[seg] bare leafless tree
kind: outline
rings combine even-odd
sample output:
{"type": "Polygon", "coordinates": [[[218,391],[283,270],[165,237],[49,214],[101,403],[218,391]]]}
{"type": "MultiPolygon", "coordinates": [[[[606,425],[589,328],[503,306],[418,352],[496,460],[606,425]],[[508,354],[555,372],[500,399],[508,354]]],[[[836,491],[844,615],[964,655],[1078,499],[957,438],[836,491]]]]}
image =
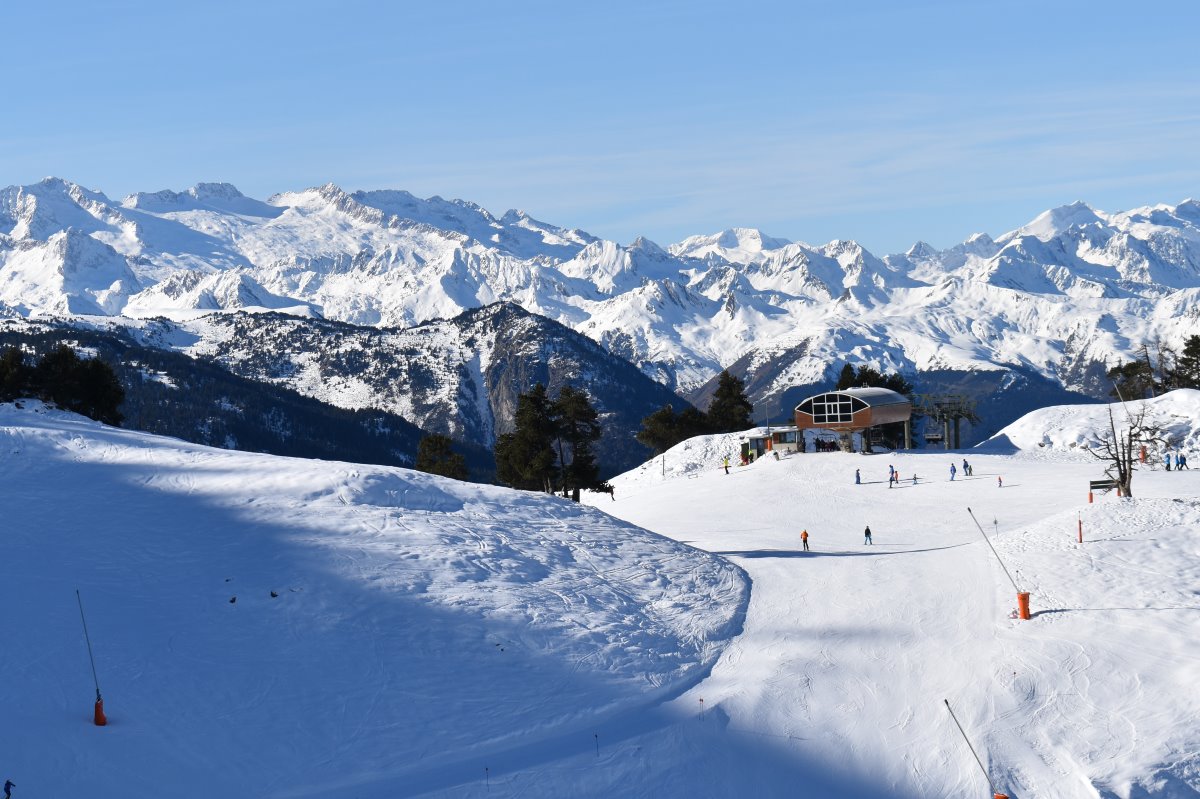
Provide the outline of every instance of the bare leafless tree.
{"type": "Polygon", "coordinates": [[[1126,405],[1126,424],[1118,428],[1110,404],[1108,411],[1110,426],[1107,434],[1100,435],[1100,446],[1089,449],[1093,456],[1106,463],[1105,474],[1117,484],[1118,489],[1123,497],[1132,497],[1132,480],[1136,464],[1143,461],[1143,453],[1165,445],[1162,428],[1147,419],[1147,405],[1143,401],[1135,413],[1131,413],[1126,405]]]}

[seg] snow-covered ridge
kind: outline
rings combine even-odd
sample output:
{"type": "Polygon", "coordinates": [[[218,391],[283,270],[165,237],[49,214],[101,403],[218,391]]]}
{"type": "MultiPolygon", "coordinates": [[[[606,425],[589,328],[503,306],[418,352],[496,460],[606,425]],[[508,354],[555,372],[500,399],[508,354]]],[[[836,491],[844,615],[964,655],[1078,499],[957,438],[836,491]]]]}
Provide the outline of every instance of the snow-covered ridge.
{"type": "Polygon", "coordinates": [[[0,302],[26,315],[76,313],[183,316],[251,307],[292,308],[361,326],[408,326],[505,300],[582,332],[674,389],[696,393],[717,371],[740,362],[761,364],[752,376],[757,400],[776,398],[791,385],[820,382],[845,358],[905,372],[1018,370],[1072,389],[1092,390],[1095,370],[1132,357],[1142,343],[1159,338],[1176,346],[1195,326],[1200,299],[1200,207],[1194,200],[1109,214],[1078,202],[1040,214],[1027,225],[994,238],[982,233],[944,251],[918,241],[907,253],[878,257],[849,239],[816,246],[736,228],[662,247],[643,238],[626,245],[539,221],[518,210],[496,215],[469,201],[419,197],[400,190],[346,191],[332,184],[255,200],[228,184],[202,184],[182,192],[139,193],[119,202],[64,180],[49,178],[38,184],[0,189],[0,302]],[[56,238],[69,230],[112,248],[102,269],[82,246],[63,254],[56,238]]]}
{"type": "Polygon", "coordinates": [[[1129,419],[1142,417],[1145,423],[1158,429],[1172,451],[1200,452],[1200,390],[1178,389],[1150,399],[1091,406],[1068,405],[1047,407],[1028,414],[999,432],[979,447],[985,450],[1002,449],[1010,447],[1029,452],[1044,451],[1048,453],[1079,452],[1097,447],[1105,438],[1110,438],[1113,424],[1119,435],[1129,419]]]}
{"type": "Polygon", "coordinates": [[[566,500],[449,480],[401,469],[285,458],[215,449],[113,428],[28,402],[0,405],[0,463],[9,497],[0,559],[14,567],[0,584],[0,601],[9,612],[0,671],[0,697],[7,714],[0,741],[20,790],[39,795],[280,796],[315,791],[324,796],[406,795],[462,780],[460,770],[516,747],[575,734],[588,744],[597,726],[677,693],[700,677],[738,628],[748,589],[742,570],[718,558],[566,500]],[[75,586],[83,596],[111,726],[100,739],[89,723],[92,684],[73,609],[75,586]],[[72,768],[57,768],[66,751],[72,768]]]}

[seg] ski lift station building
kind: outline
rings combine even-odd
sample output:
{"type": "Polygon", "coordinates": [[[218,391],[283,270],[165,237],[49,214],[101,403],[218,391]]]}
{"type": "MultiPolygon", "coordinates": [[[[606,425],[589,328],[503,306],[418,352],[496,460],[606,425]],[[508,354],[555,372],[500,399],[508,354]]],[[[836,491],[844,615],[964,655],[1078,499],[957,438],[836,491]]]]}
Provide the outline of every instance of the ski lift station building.
{"type": "Polygon", "coordinates": [[[869,387],[847,389],[823,393],[806,399],[796,406],[794,415],[796,428],[801,431],[813,428],[832,430],[844,435],[844,440],[848,441],[853,433],[862,433],[864,450],[869,449],[870,429],[879,425],[902,422],[904,426],[904,443],[906,448],[911,448],[911,426],[912,404],[908,397],[889,389],[869,387]]]}

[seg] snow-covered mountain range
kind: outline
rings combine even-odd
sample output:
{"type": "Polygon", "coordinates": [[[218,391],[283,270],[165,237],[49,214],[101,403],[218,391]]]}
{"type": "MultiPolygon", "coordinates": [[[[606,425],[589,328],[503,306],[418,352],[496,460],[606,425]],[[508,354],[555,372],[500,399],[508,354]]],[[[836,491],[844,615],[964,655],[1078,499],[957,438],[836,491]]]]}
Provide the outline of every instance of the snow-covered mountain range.
{"type": "Polygon", "coordinates": [[[137,193],[119,201],[53,177],[36,184],[0,190],[0,307],[12,316],[77,315],[189,318],[205,313],[265,308],[363,326],[408,327],[504,300],[573,328],[689,399],[703,401],[715,374],[726,367],[746,380],[760,414],[777,415],[804,391],[823,383],[847,360],[913,375],[918,388],[936,390],[982,379],[987,394],[1016,384],[1035,387],[1049,400],[1066,390],[1103,397],[1102,368],[1133,357],[1156,337],[1175,346],[1200,327],[1200,201],[1106,213],[1078,203],[1045,212],[1023,227],[994,239],[983,233],[944,251],[919,242],[905,253],[879,258],[851,240],[816,246],[769,237],[754,229],[734,229],[662,247],[643,238],[625,246],[511,211],[497,217],[473,203],[392,191],[346,192],[332,185],[252,200],[227,184],[202,184],[183,192],[137,193]]]}

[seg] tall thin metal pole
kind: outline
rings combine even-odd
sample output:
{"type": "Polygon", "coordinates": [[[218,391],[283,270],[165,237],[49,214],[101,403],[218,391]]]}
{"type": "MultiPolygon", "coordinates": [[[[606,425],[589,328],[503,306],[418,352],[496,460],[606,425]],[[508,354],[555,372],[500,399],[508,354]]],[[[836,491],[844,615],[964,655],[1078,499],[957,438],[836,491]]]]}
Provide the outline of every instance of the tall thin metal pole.
{"type": "Polygon", "coordinates": [[[992,544],[970,508],[968,506],[968,511],[984,539],[1000,564],[1005,572],[1017,593],[1021,593],[1020,589],[992,544]]]}
{"type": "Polygon", "coordinates": [[[101,701],[101,694],[98,683],[91,644],[86,624],[86,620],[83,609],[80,593],[76,588],[77,600],[79,605],[87,647],[95,684],[97,701],[101,701]]]}
{"type": "Polygon", "coordinates": [[[994,796],[998,793],[992,780],[973,746],[955,715],[948,701],[944,699],[945,704],[969,749],[975,758],[989,785],[994,796]]]}

